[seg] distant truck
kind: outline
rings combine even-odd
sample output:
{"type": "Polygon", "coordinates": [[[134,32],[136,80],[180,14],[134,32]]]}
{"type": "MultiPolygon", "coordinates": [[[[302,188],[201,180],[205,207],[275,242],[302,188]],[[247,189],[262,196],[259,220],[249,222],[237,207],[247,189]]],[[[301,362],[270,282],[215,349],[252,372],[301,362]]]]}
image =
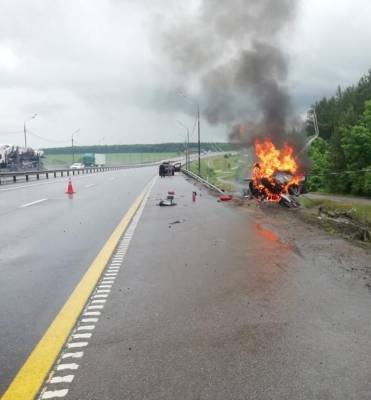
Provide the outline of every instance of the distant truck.
{"type": "Polygon", "coordinates": [[[7,144],[0,144],[0,169],[4,171],[11,171],[28,170],[39,169],[43,168],[42,158],[44,154],[43,151],[30,148],[25,148],[20,146],[7,144]]]}
{"type": "Polygon", "coordinates": [[[105,154],[91,153],[85,153],[82,159],[82,163],[87,167],[98,166],[105,166],[106,164],[106,158],[105,154]]]}

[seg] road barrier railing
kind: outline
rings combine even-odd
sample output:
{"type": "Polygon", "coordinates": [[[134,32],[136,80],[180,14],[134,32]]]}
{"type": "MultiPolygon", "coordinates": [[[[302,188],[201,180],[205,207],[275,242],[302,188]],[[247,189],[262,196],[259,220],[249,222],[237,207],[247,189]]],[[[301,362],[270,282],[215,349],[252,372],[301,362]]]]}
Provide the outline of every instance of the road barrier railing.
{"type": "Polygon", "coordinates": [[[38,170],[24,171],[14,171],[0,172],[0,185],[4,183],[9,183],[9,180],[16,183],[18,178],[24,178],[28,182],[30,177],[36,177],[36,180],[39,180],[41,176],[48,180],[50,176],[55,178],[58,176],[62,177],[65,176],[69,176],[87,174],[99,172],[119,170],[122,169],[135,168],[156,165],[155,163],[151,164],[147,163],[145,164],[128,164],[120,166],[112,166],[90,167],[70,169],[71,168],[53,169],[38,170]]]}
{"type": "Polygon", "coordinates": [[[207,187],[211,190],[216,192],[219,194],[224,194],[223,190],[212,184],[198,175],[189,170],[182,168],[181,171],[187,176],[197,181],[207,187]]]}

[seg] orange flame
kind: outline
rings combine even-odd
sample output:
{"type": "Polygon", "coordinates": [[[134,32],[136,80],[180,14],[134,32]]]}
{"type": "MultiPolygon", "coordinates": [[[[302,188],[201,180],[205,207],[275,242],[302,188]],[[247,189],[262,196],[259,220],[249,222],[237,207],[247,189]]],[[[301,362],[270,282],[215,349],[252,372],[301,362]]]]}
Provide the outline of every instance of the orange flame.
{"type": "Polygon", "coordinates": [[[294,151],[293,147],[286,143],[281,150],[277,148],[270,139],[266,139],[260,143],[259,139],[255,141],[255,149],[256,155],[259,161],[254,167],[253,172],[253,180],[255,185],[265,196],[269,201],[279,201],[281,197],[280,193],[287,194],[290,185],[299,184],[301,176],[298,172],[298,165],[293,155],[294,151]],[[290,174],[292,177],[287,184],[282,187],[279,193],[273,190],[269,190],[266,185],[262,185],[261,181],[263,178],[274,185],[275,184],[273,175],[278,172],[284,172],[290,174]]]}

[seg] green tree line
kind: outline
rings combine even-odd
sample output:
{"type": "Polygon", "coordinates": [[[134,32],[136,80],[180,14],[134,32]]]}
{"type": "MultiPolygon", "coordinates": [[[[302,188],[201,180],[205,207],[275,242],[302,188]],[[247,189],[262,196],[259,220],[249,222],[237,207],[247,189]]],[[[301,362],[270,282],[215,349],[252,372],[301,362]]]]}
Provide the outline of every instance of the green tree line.
{"type": "MultiPolygon", "coordinates": [[[[74,147],[74,152],[77,153],[149,153],[157,153],[155,152],[164,153],[168,152],[171,153],[184,152],[185,147],[185,143],[162,143],[158,144],[144,144],[110,145],[77,146],[74,147]]],[[[229,151],[237,149],[239,146],[238,144],[224,143],[201,143],[201,149],[204,151],[219,151],[217,150],[229,151]]],[[[51,154],[72,154],[72,147],[59,147],[57,148],[47,148],[43,149],[46,155],[51,154]]],[[[190,148],[192,152],[197,151],[198,143],[190,143],[190,148]]]]}
{"type": "MultiPolygon", "coordinates": [[[[329,98],[324,98],[313,105],[317,115],[320,135],[311,146],[309,153],[312,163],[311,174],[308,179],[309,188],[314,191],[321,190],[337,193],[348,193],[356,195],[371,195],[371,68],[367,75],[363,76],[358,83],[343,90],[339,87],[335,95],[329,98]]],[[[311,120],[308,116],[307,127],[308,135],[313,129],[311,120]]]]}

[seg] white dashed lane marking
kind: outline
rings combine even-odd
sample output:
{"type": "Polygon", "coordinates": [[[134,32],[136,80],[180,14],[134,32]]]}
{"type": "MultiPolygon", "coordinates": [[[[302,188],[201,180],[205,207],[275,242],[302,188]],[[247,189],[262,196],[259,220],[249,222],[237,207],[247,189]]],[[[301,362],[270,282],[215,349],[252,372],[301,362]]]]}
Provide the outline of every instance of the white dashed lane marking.
{"type": "Polygon", "coordinates": [[[88,342],[75,342],[73,343],[67,343],[67,348],[71,349],[72,348],[77,348],[86,347],[88,344],[88,342]]]}
{"type": "Polygon", "coordinates": [[[68,392],[68,389],[64,389],[60,390],[50,391],[46,391],[42,394],[41,398],[42,400],[46,399],[50,399],[59,398],[65,397],[68,392]]]}
{"type": "Polygon", "coordinates": [[[95,325],[81,325],[83,326],[79,326],[77,329],[77,331],[88,330],[93,330],[95,329],[95,325]]]}
{"type": "Polygon", "coordinates": [[[94,323],[98,322],[98,318],[84,318],[80,321],[83,323],[89,323],[96,322],[94,323]]]}
{"type": "Polygon", "coordinates": [[[100,304],[106,303],[106,300],[104,299],[99,299],[97,300],[92,300],[91,304],[92,303],[93,304],[97,304],[102,303],[100,304]]]}
{"type": "Polygon", "coordinates": [[[68,364],[60,364],[56,366],[56,370],[58,371],[67,370],[77,370],[79,367],[79,365],[75,363],[72,363],[68,364]]]}
{"type": "Polygon", "coordinates": [[[69,353],[65,353],[62,355],[62,359],[71,358],[80,358],[82,357],[84,353],[82,351],[80,352],[69,353]]]}
{"type": "Polygon", "coordinates": [[[51,378],[50,383],[71,383],[73,381],[74,377],[74,375],[68,375],[64,376],[55,376],[51,378]]]}
{"type": "Polygon", "coordinates": [[[72,337],[74,339],[87,339],[91,338],[92,334],[93,333],[80,333],[76,334],[73,334],[72,337]]]}
{"type": "MultiPolygon", "coordinates": [[[[121,266],[123,265],[125,255],[134,232],[155,181],[154,179],[142,203],[130,224],[128,229],[121,239],[119,244],[110,261],[107,265],[107,269],[102,276],[82,313],[81,319],[72,332],[64,348],[45,385],[38,398],[39,400],[61,398],[65,397],[68,393],[69,389],[69,385],[73,383],[75,375],[67,373],[71,371],[77,371],[80,365],[76,363],[66,363],[66,361],[78,360],[82,358],[84,353],[80,350],[87,347],[95,329],[96,325],[103,310],[121,266]],[[65,375],[61,374],[61,371],[66,371],[65,375]]],[[[92,184],[84,186],[89,188],[92,184]]]]}
{"type": "Polygon", "coordinates": [[[44,198],[42,199],[41,199],[28,203],[21,205],[20,208],[23,208],[38,204],[44,202],[48,200],[49,199],[44,198]]]}

